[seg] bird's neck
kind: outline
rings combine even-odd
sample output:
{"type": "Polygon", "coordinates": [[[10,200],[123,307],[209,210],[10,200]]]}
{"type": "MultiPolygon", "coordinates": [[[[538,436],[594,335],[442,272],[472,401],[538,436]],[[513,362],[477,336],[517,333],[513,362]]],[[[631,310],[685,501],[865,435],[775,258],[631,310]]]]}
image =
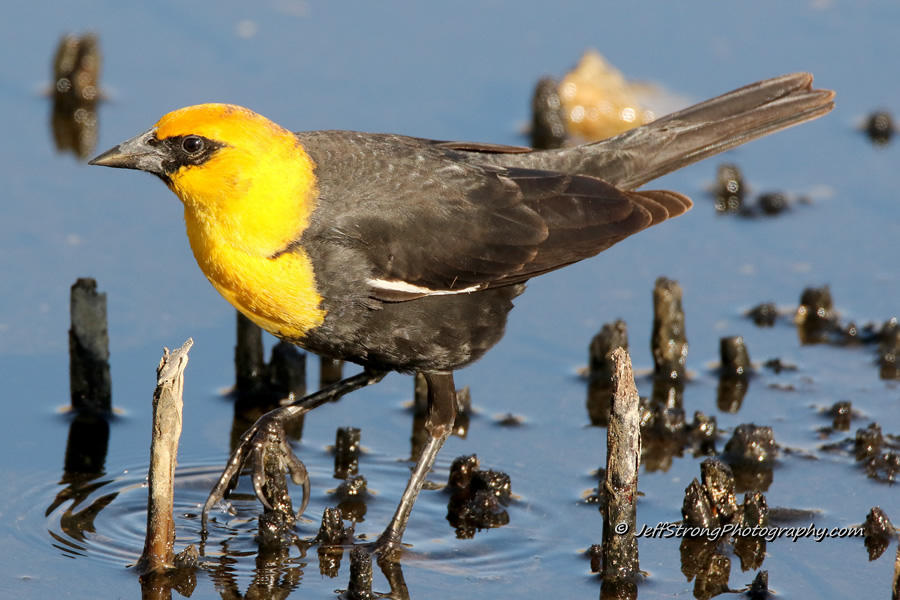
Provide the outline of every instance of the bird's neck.
{"type": "Polygon", "coordinates": [[[204,185],[173,187],[184,203],[187,234],[198,265],[217,290],[234,306],[263,328],[280,337],[296,341],[302,340],[307,331],[323,322],[325,313],[320,308],[321,298],[316,289],[315,275],[309,256],[297,243],[308,224],[309,216],[315,205],[316,188],[311,168],[305,169],[295,161],[289,162],[294,168],[276,168],[283,162],[276,157],[263,167],[262,162],[249,169],[241,169],[233,158],[228,165],[230,172],[219,169],[217,181],[204,185]],[[190,196],[197,193],[216,195],[200,198],[190,196]],[[255,173],[251,179],[240,175],[248,172],[255,173]]]}

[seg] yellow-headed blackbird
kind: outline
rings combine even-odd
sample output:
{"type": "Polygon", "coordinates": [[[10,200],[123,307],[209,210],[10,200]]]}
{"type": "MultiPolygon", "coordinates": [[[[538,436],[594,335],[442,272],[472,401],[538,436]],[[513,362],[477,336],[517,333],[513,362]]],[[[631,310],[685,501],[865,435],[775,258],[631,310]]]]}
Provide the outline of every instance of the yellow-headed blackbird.
{"type": "MultiPolygon", "coordinates": [[[[325,356],[349,360],[365,367],[364,372],[264,416],[245,436],[207,502],[203,515],[234,486],[243,463],[250,457],[254,466],[253,484],[263,503],[262,440],[281,431],[281,423],[310,408],[381,379],[386,371],[423,372],[429,387],[427,430],[430,435],[393,519],[378,541],[379,548],[398,546],[412,507],[438,451],[449,434],[456,411],[453,372],[477,360],[502,337],[508,312],[528,279],[597,254],[628,236],[689,210],[690,199],[671,191],[633,191],[655,178],[758,137],[825,114],[833,108],[833,92],[813,89],[810,74],[792,74],[746,86],[607,140],[576,147],[543,151],[478,143],[434,141],[403,136],[342,131],[291,132],[246,108],[222,104],[195,105],[167,114],[150,129],[95,158],[91,164],[147,171],[159,177],[183,202],[188,237],[197,262],[214,287],[241,312],[274,335],[325,356]]],[[[304,488],[304,509],[308,495],[306,472],[281,436],[286,468],[304,488]]]]}

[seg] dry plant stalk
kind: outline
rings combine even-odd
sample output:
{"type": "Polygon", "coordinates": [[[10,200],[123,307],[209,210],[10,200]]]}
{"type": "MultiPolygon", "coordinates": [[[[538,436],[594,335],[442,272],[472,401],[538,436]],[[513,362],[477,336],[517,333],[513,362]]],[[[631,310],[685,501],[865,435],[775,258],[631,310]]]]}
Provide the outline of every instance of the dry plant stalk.
{"type": "Polygon", "coordinates": [[[194,342],[189,338],[183,346],[170,353],[166,347],[157,371],[157,384],[153,399],[153,433],[151,445],[151,457],[148,480],[149,484],[147,530],[145,545],[139,564],[144,572],[160,572],[174,567],[175,557],[174,549],[175,533],[173,516],[174,496],[174,481],[178,444],[182,428],[182,411],[183,373],[188,361],[188,351],[194,342]]]}

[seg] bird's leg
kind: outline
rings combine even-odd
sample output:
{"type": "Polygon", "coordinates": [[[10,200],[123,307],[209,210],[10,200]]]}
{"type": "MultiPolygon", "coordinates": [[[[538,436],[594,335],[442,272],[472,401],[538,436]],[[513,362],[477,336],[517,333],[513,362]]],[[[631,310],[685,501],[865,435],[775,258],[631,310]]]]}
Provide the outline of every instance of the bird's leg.
{"type": "Polygon", "coordinates": [[[457,411],[456,395],[452,373],[433,373],[423,372],[428,386],[428,398],[427,417],[425,428],[429,436],[415,466],[397,509],[390,523],[376,543],[376,550],[380,552],[382,557],[391,560],[395,551],[399,549],[403,534],[407,524],[411,510],[440,449],[451,434],[457,411]]]}
{"type": "Polygon", "coordinates": [[[271,507],[265,495],[265,468],[267,448],[278,448],[283,455],[282,460],[286,471],[290,473],[294,482],[303,485],[303,500],[298,515],[305,510],[309,496],[309,484],[306,468],[294,454],[284,436],[283,424],[321,405],[338,399],[346,394],[379,381],[385,376],[387,372],[367,370],[361,373],[344,379],[321,390],[265,414],[244,434],[204,505],[201,516],[202,531],[205,535],[209,510],[236,486],[243,466],[250,459],[252,470],[251,476],[256,495],[264,506],[271,507]]]}

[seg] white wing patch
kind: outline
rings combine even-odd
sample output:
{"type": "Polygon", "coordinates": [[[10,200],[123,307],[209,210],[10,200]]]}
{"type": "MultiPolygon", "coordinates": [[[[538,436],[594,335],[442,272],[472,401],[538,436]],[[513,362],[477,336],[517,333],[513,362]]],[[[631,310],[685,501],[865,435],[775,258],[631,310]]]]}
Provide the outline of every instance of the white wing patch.
{"type": "Polygon", "coordinates": [[[396,280],[372,279],[367,279],[366,283],[370,286],[377,289],[388,291],[421,296],[448,295],[474,292],[484,288],[483,284],[478,284],[466,288],[454,289],[433,289],[408,283],[404,281],[396,280]]]}

